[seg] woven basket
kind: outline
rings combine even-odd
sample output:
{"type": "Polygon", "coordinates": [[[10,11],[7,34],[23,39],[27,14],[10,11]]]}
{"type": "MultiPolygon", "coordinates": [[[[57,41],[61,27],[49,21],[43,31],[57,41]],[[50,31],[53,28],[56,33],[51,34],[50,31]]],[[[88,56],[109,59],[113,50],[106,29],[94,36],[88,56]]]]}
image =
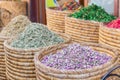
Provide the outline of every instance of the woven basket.
{"type": "Polygon", "coordinates": [[[106,53],[112,57],[112,60],[103,65],[94,67],[89,69],[77,70],[69,70],[71,71],[63,70],[65,71],[61,70],[60,70],[52,68],[46,66],[40,62],[42,58],[46,55],[51,54],[49,53],[54,53],[59,50],[67,46],[68,46],[68,44],[60,45],[56,47],[52,47],[42,51],[35,55],[34,59],[36,71],[37,80],[100,80],[101,77],[111,68],[116,65],[117,65],[118,61],[118,56],[116,55],[118,55],[116,51],[111,48],[106,47],[102,45],[87,43],[87,44],[82,43],[81,45],[86,45],[91,47],[95,50],[97,50],[97,51],[106,53]]]}
{"type": "Polygon", "coordinates": [[[1,20],[0,24],[1,22],[0,26],[4,27],[5,26],[9,23],[7,22],[10,22],[11,19],[19,15],[27,15],[26,10],[26,4],[27,6],[26,2],[18,1],[9,1],[3,0],[1,1],[0,2],[0,14],[1,16],[0,20],[1,18],[0,22],[1,20]]]}
{"type": "Polygon", "coordinates": [[[9,39],[9,38],[1,36],[0,37],[0,80],[5,80],[6,78],[5,74],[6,68],[5,62],[5,58],[4,45],[3,46],[4,41],[9,39]]]}
{"type": "Polygon", "coordinates": [[[67,17],[66,15],[65,20],[65,33],[69,35],[71,35],[71,36],[74,41],[81,42],[87,42],[98,43],[99,33],[99,27],[100,23],[99,22],[84,20],[76,19],[71,17],[67,17]]]}
{"type": "Polygon", "coordinates": [[[61,33],[65,32],[65,21],[64,20],[66,15],[71,13],[73,12],[67,11],[62,11],[56,10],[53,8],[48,8],[46,9],[46,13],[47,17],[46,15],[47,19],[47,24],[48,28],[54,31],[59,32],[63,32],[61,33]]]}
{"type": "MultiPolygon", "coordinates": [[[[10,80],[36,80],[35,69],[33,58],[34,58],[34,54],[39,51],[42,51],[43,48],[31,49],[20,49],[11,47],[10,44],[12,40],[13,39],[9,40],[8,40],[4,42],[4,47],[6,55],[6,69],[7,79],[10,80]]],[[[61,33],[58,33],[58,35],[60,35],[63,39],[64,37],[65,42],[63,43],[58,44],[56,45],[52,45],[54,46],[61,45],[59,44],[69,43],[70,41],[70,37],[65,34],[61,33]]]]}
{"type": "MultiPolygon", "coordinates": [[[[111,46],[112,47],[119,50],[120,52],[120,30],[118,29],[109,28],[102,24],[101,24],[99,32],[99,43],[111,46]]],[[[120,56],[120,53],[119,54],[120,56]]]]}
{"type": "MultiPolygon", "coordinates": [[[[118,29],[109,28],[102,24],[101,24],[99,32],[99,43],[102,44],[110,46],[114,48],[114,49],[118,49],[119,53],[118,51],[119,57],[119,65],[120,63],[120,30],[118,29]]],[[[118,74],[120,74],[120,69],[118,69],[118,74]]]]}

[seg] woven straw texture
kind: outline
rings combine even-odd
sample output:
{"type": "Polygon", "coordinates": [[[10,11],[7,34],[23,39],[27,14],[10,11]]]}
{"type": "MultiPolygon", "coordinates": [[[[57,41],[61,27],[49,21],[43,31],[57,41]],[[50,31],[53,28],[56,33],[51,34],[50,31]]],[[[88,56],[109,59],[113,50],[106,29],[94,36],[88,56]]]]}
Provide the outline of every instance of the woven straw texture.
{"type": "Polygon", "coordinates": [[[5,73],[6,71],[5,58],[4,45],[3,46],[4,41],[10,39],[2,36],[0,36],[0,80],[6,80],[6,76],[5,73]]]}
{"type": "Polygon", "coordinates": [[[98,30],[99,32],[99,25],[100,23],[92,21],[88,21],[77,19],[70,17],[65,17],[65,33],[71,36],[74,41],[81,42],[87,42],[98,43],[98,41],[99,35],[97,34],[99,34],[98,30]]]}
{"type": "Polygon", "coordinates": [[[47,20],[47,25],[49,29],[57,32],[63,32],[61,33],[65,32],[65,22],[64,19],[65,21],[65,16],[68,14],[73,13],[69,11],[63,11],[55,10],[51,8],[47,8],[46,10],[47,20]]]}
{"type": "Polygon", "coordinates": [[[1,8],[0,12],[1,18],[0,26],[4,27],[5,26],[9,23],[7,22],[10,22],[11,19],[19,15],[26,15],[27,14],[26,11],[26,2],[18,1],[9,1],[4,0],[0,1],[0,10],[1,8]]]}
{"type": "MultiPolygon", "coordinates": [[[[116,49],[120,50],[120,30],[118,29],[109,28],[105,26],[102,24],[101,24],[99,32],[99,43],[108,45],[116,49]]],[[[120,56],[120,53],[119,54],[120,56]]]]}
{"type": "Polygon", "coordinates": [[[42,51],[35,55],[34,59],[36,71],[37,80],[100,80],[100,79],[107,71],[118,63],[118,58],[117,54],[118,55],[116,51],[112,50],[112,48],[109,48],[102,45],[87,43],[83,43],[80,45],[84,45],[91,46],[94,50],[98,50],[97,51],[106,53],[112,57],[112,60],[103,65],[95,67],[88,69],[78,70],[74,70],[68,71],[66,70],[62,71],[64,70],[60,70],[52,68],[46,66],[40,62],[42,58],[46,55],[50,53],[54,53],[59,50],[67,46],[68,46],[68,44],[60,45],[57,47],[52,47],[42,51]]]}
{"type": "MultiPolygon", "coordinates": [[[[118,29],[109,28],[102,24],[101,24],[99,32],[99,43],[102,44],[110,46],[114,48],[114,49],[118,49],[119,53],[118,51],[119,57],[119,65],[120,63],[120,30],[118,29]]],[[[118,70],[119,72],[120,75],[120,69],[118,70]]]]}
{"type": "MultiPolygon", "coordinates": [[[[12,40],[9,40],[4,42],[4,47],[6,54],[6,71],[7,79],[10,80],[36,80],[35,68],[33,58],[34,58],[34,54],[39,51],[42,51],[43,48],[31,49],[20,49],[11,47],[10,44],[12,40]]],[[[70,39],[70,37],[64,34],[60,33],[59,35],[64,38],[65,42],[63,43],[69,43],[70,39]]],[[[52,45],[55,46],[57,45],[52,45]]],[[[61,44],[63,44],[62,42],[61,44]]]]}

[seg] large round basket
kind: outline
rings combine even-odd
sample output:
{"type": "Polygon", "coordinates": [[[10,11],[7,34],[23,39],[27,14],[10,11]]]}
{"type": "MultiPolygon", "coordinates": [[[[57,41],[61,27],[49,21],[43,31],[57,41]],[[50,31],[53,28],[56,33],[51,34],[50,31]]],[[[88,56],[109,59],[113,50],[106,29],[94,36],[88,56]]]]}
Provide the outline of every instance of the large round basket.
{"type": "MultiPolygon", "coordinates": [[[[43,51],[41,50],[46,48],[44,47],[45,48],[30,49],[20,49],[11,47],[10,44],[12,40],[9,40],[4,42],[4,47],[6,54],[6,69],[7,79],[10,80],[36,80],[35,69],[33,58],[34,58],[34,54],[39,51],[43,51]]],[[[58,44],[56,45],[52,45],[54,46],[61,45],[59,44],[69,43],[70,39],[70,37],[64,34],[60,33],[59,35],[64,38],[65,42],[63,43],[58,44]]]]}
{"type": "Polygon", "coordinates": [[[1,17],[0,20],[1,18],[0,22],[1,20],[0,25],[1,26],[3,27],[6,26],[11,19],[19,15],[26,15],[27,14],[26,11],[26,2],[18,1],[9,1],[3,0],[1,1],[0,2],[0,12],[1,17]]]}
{"type": "Polygon", "coordinates": [[[112,57],[111,61],[110,61],[105,64],[91,68],[87,69],[70,70],[60,70],[46,66],[45,65],[41,63],[42,58],[47,55],[51,53],[53,53],[53,54],[57,52],[55,51],[61,50],[61,49],[66,47],[67,45],[68,47],[68,44],[60,45],[56,47],[52,47],[42,51],[35,55],[34,59],[35,65],[36,70],[37,80],[100,80],[101,77],[111,68],[117,64],[118,60],[117,54],[116,51],[115,51],[111,48],[109,48],[105,46],[97,44],[93,43],[95,44],[87,43],[87,44],[82,43],[81,45],[84,45],[89,46],[95,50],[99,51],[100,52],[106,53],[108,55],[112,57]]]}
{"type": "Polygon", "coordinates": [[[0,37],[0,80],[5,80],[6,78],[5,72],[6,72],[5,57],[4,46],[4,41],[9,39],[9,38],[1,36],[0,37]]]}
{"type": "Polygon", "coordinates": [[[46,9],[46,13],[47,17],[46,15],[47,19],[47,24],[48,28],[54,31],[59,32],[63,32],[61,33],[65,32],[65,16],[68,14],[73,13],[69,11],[62,11],[56,10],[53,8],[48,8],[46,9]]]}
{"type": "Polygon", "coordinates": [[[99,24],[101,23],[98,22],[85,20],[75,19],[77,18],[67,17],[66,15],[65,20],[65,33],[69,35],[71,35],[71,37],[74,41],[81,42],[87,42],[98,43],[98,42],[99,34],[98,36],[99,32],[99,24]]]}

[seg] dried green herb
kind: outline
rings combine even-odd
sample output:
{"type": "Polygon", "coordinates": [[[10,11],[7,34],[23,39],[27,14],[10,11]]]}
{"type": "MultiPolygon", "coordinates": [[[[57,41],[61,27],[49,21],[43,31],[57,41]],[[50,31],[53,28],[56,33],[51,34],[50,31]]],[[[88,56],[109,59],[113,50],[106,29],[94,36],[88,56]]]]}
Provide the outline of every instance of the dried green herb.
{"type": "Polygon", "coordinates": [[[107,13],[104,9],[99,6],[98,6],[94,4],[91,5],[87,7],[85,7],[74,13],[70,15],[70,17],[79,18],[77,19],[91,20],[101,22],[109,22],[115,19],[116,19],[116,17],[107,13]]]}
{"type": "Polygon", "coordinates": [[[24,30],[26,26],[30,24],[31,22],[26,16],[20,15],[16,17],[11,20],[6,27],[4,27],[0,34],[1,36],[12,37],[10,36],[15,36],[19,34],[24,30]]]}
{"type": "Polygon", "coordinates": [[[12,40],[14,41],[10,44],[12,47],[20,48],[24,48],[27,49],[32,48],[45,47],[56,44],[63,42],[64,42],[64,39],[59,36],[53,32],[52,33],[49,29],[48,31],[48,28],[41,24],[35,23],[31,23],[31,24],[27,26],[25,30],[24,29],[23,33],[20,34],[16,40],[12,40]]]}

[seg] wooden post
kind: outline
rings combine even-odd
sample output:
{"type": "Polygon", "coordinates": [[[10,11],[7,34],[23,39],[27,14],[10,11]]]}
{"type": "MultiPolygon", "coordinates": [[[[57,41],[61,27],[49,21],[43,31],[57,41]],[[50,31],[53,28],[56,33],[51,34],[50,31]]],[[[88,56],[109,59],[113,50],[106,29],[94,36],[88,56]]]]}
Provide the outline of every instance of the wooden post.
{"type": "Polygon", "coordinates": [[[31,17],[30,16],[30,0],[21,0],[24,1],[27,3],[27,9],[26,7],[27,11],[27,16],[31,17]]]}
{"type": "Polygon", "coordinates": [[[79,0],[79,3],[83,5],[84,5],[84,0],[79,0]]]}
{"type": "Polygon", "coordinates": [[[39,1],[35,0],[30,0],[30,20],[33,22],[38,22],[38,11],[37,13],[38,10],[37,5],[38,3],[37,2],[39,1]]]}
{"type": "Polygon", "coordinates": [[[46,24],[46,1],[44,0],[37,0],[39,1],[38,4],[39,2],[38,6],[39,6],[38,10],[39,16],[39,22],[45,24],[46,24]]]}
{"type": "Polygon", "coordinates": [[[119,15],[118,16],[119,12],[119,0],[114,0],[114,15],[118,17],[119,15]]]}
{"type": "Polygon", "coordinates": [[[120,16],[120,0],[119,2],[119,18],[120,16]]]}
{"type": "Polygon", "coordinates": [[[89,0],[84,0],[84,7],[88,6],[88,4],[89,0]]]}
{"type": "Polygon", "coordinates": [[[45,0],[30,0],[30,20],[33,22],[39,22],[43,24],[46,24],[46,13],[45,4],[45,0]]]}

